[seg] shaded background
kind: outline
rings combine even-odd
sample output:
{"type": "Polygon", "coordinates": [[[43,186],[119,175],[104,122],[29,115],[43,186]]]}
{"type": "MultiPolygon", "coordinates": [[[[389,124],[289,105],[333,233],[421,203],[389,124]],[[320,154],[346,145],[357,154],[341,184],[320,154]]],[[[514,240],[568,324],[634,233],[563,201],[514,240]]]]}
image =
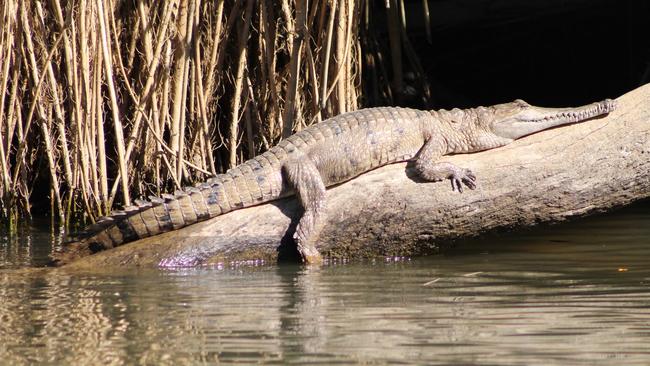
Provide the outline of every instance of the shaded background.
{"type": "MultiPolygon", "coordinates": [[[[405,2],[408,36],[422,63],[423,68],[431,86],[433,108],[469,107],[479,105],[488,105],[520,98],[535,104],[554,106],[577,105],[609,97],[616,97],[648,81],[650,69],[650,42],[647,36],[650,32],[650,3],[645,1],[579,0],[522,1],[512,0],[468,0],[428,1],[431,19],[431,44],[427,38],[421,0],[405,2]]],[[[405,83],[414,88],[400,103],[419,107],[426,104],[419,98],[421,86],[416,79],[405,83]]],[[[376,11],[374,29],[383,46],[389,45],[388,34],[382,24],[386,22],[386,11],[376,11]]]]}

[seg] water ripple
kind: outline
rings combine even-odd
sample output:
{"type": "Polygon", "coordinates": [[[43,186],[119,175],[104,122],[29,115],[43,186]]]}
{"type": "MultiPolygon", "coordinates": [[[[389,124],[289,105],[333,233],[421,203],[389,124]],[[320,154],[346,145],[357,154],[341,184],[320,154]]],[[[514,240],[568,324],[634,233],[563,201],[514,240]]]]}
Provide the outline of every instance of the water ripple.
{"type": "Polygon", "coordinates": [[[58,270],[17,269],[42,261],[36,253],[46,253],[51,244],[32,234],[29,247],[4,242],[0,257],[0,361],[4,364],[252,364],[402,364],[567,365],[650,364],[650,229],[647,225],[650,209],[636,210],[517,235],[497,235],[484,240],[462,242],[454,252],[438,257],[330,265],[319,269],[283,266],[149,270],[105,270],[81,273],[58,270]]]}

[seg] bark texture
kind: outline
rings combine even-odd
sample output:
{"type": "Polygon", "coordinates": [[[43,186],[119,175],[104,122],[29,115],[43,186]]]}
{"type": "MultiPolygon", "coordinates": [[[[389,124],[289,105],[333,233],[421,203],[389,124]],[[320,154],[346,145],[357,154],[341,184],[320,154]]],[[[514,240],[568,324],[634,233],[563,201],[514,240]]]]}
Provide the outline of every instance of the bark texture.
{"type": "MultiPolygon", "coordinates": [[[[354,259],[374,256],[395,255],[409,256],[435,252],[453,240],[475,236],[493,229],[523,227],[545,222],[559,222],[571,218],[609,210],[650,196],[650,83],[620,97],[618,109],[606,117],[543,132],[521,139],[505,147],[480,153],[450,156],[442,159],[473,170],[478,178],[478,189],[460,194],[452,191],[449,183],[424,183],[415,178],[411,165],[404,163],[387,166],[365,174],[351,181],[327,190],[327,218],[317,246],[324,256],[354,259]]],[[[295,197],[259,206],[240,210],[178,230],[141,240],[77,260],[65,267],[82,268],[96,268],[100,266],[192,266],[262,259],[273,261],[296,254],[291,237],[301,210],[295,197]]]]}

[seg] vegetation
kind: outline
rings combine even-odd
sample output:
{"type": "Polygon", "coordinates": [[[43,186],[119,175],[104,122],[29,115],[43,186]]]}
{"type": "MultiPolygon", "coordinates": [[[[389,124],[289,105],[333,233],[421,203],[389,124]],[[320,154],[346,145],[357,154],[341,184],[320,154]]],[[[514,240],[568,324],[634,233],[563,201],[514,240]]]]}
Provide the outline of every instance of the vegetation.
{"type": "Polygon", "coordinates": [[[77,215],[91,219],[109,212],[116,204],[127,205],[140,198],[201,181],[255,155],[306,125],[368,104],[387,103],[399,98],[402,88],[402,50],[415,73],[422,72],[404,31],[403,5],[396,0],[386,0],[385,4],[359,0],[236,0],[232,1],[180,0],[78,0],[70,1],[4,0],[0,6],[0,174],[0,210],[3,219],[8,221],[30,213],[32,204],[50,203],[51,211],[64,222],[77,215]],[[384,46],[373,34],[373,5],[388,16],[380,28],[388,26],[389,46],[384,46]],[[368,90],[361,99],[362,85],[368,90]],[[381,52],[389,48],[389,58],[381,52]]]}

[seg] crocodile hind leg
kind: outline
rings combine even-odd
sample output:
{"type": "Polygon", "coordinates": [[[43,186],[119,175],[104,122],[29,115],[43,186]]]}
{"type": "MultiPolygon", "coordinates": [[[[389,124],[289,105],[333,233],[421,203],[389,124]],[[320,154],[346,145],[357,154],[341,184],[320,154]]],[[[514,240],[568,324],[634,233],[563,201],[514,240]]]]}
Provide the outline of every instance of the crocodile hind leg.
{"type": "Polygon", "coordinates": [[[315,244],[321,229],[324,217],[326,189],[322,178],[317,168],[308,156],[303,155],[288,159],[283,166],[287,178],[289,182],[294,188],[304,209],[304,213],[299,222],[293,237],[296,243],[298,250],[302,257],[303,262],[313,264],[322,262],[322,258],[315,246],[315,244]]]}
{"type": "Polygon", "coordinates": [[[418,154],[415,161],[415,167],[420,177],[428,181],[436,182],[446,179],[450,179],[452,186],[452,190],[462,193],[464,184],[470,189],[475,189],[476,185],[476,177],[470,169],[463,168],[448,162],[441,162],[435,161],[446,152],[446,146],[444,140],[440,139],[430,138],[425,144],[418,154]]]}

